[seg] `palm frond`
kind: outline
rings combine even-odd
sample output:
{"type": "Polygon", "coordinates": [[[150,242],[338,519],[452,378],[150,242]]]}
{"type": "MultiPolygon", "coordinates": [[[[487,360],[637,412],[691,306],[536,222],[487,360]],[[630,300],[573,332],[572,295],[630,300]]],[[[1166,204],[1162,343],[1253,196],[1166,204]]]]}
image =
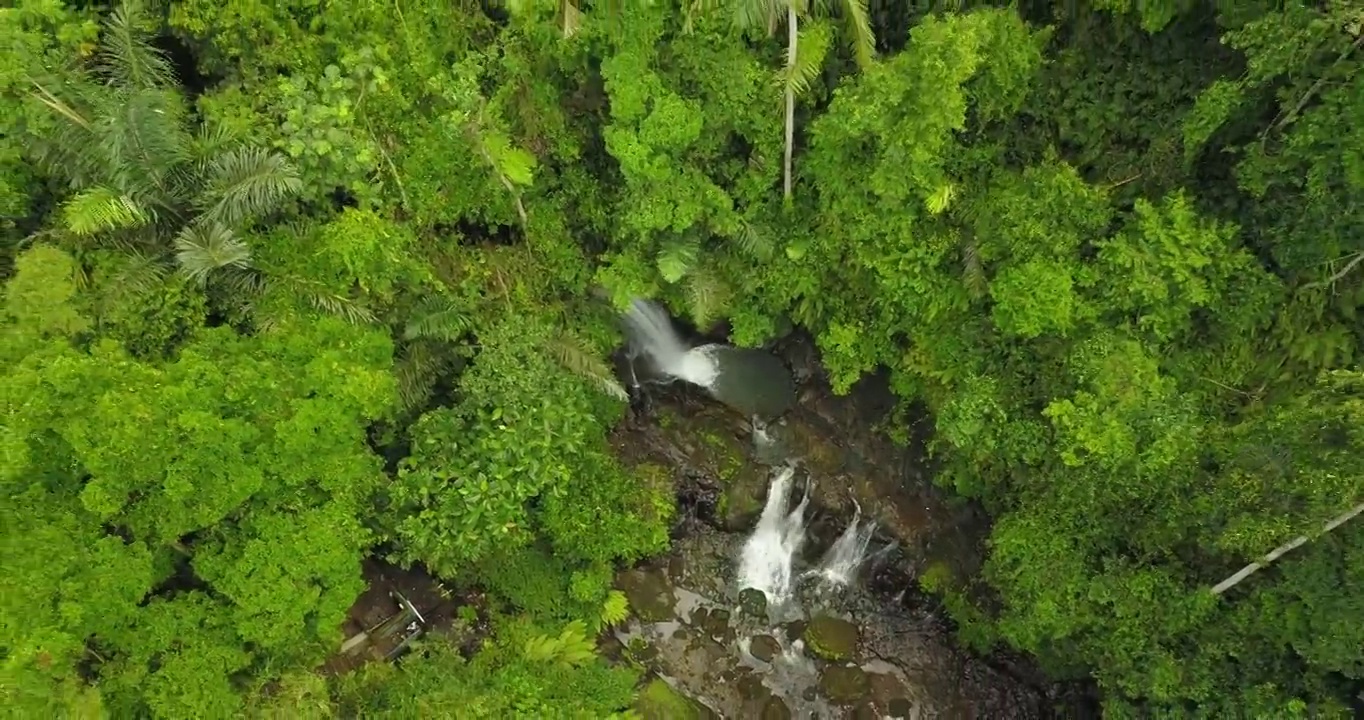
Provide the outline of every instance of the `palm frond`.
{"type": "Polygon", "coordinates": [[[68,200],[62,207],[63,220],[67,229],[78,236],[87,237],[101,233],[141,226],[148,223],[152,217],[134,199],[103,186],[98,186],[85,191],[68,200]]]}
{"type": "Polygon", "coordinates": [[[441,374],[447,371],[453,365],[453,357],[434,343],[422,341],[407,343],[395,363],[395,373],[401,410],[408,412],[419,410],[429,401],[441,374]]]}
{"type": "Polygon", "coordinates": [[[353,324],[374,323],[377,319],[373,312],[356,300],[336,292],[319,283],[295,276],[289,275],[271,278],[271,284],[277,287],[284,287],[309,303],[312,307],[320,312],[340,317],[353,324]]]}
{"type": "Polygon", "coordinates": [[[163,259],[152,255],[139,252],[133,252],[123,256],[114,271],[101,277],[99,283],[98,304],[100,309],[105,312],[127,300],[145,297],[162,289],[169,269],[163,259]]]}
{"type": "Polygon", "coordinates": [[[567,331],[560,331],[547,343],[546,348],[556,362],[570,372],[589,381],[602,392],[620,400],[628,400],[628,394],[616,378],[610,366],[598,353],[579,337],[567,331]]]}
{"type": "Polygon", "coordinates": [[[988,280],[976,245],[973,241],[962,245],[963,277],[964,283],[972,298],[979,300],[984,298],[988,292],[988,280]]]}
{"type": "Polygon", "coordinates": [[[183,201],[170,192],[168,180],[190,157],[191,137],[186,128],[186,113],[183,100],[175,91],[152,89],[129,93],[118,98],[115,105],[103,109],[97,131],[98,145],[90,150],[101,153],[105,163],[105,175],[113,186],[128,195],[156,197],[169,208],[183,201]]]}
{"type": "Polygon", "coordinates": [[[409,319],[404,329],[403,338],[409,340],[427,338],[452,342],[460,341],[470,330],[472,325],[466,308],[444,299],[430,300],[415,311],[409,319]]]}
{"type": "Polygon", "coordinates": [[[770,35],[775,31],[778,23],[778,18],[785,5],[777,0],[740,0],[732,4],[733,10],[732,21],[736,27],[744,31],[761,30],[770,35]]]}
{"type": "Polygon", "coordinates": [[[800,32],[795,63],[784,67],[778,72],[778,81],[783,92],[789,90],[797,96],[805,94],[809,89],[811,84],[820,74],[832,41],[832,30],[826,22],[808,23],[800,32]]]}
{"type": "Polygon", "coordinates": [[[104,24],[100,61],[116,85],[138,89],[166,88],[175,85],[175,77],[170,63],[163,53],[149,44],[147,40],[154,28],[142,0],[126,0],[111,12],[104,24]]]}
{"type": "Polygon", "coordinates": [[[295,169],[284,157],[263,149],[242,147],[223,153],[209,163],[207,178],[208,183],[200,200],[206,220],[236,227],[249,218],[258,217],[276,208],[284,200],[298,193],[303,185],[295,169]]]}
{"type": "Polygon", "coordinates": [[[870,25],[867,0],[842,0],[842,9],[848,20],[852,37],[851,44],[859,68],[865,70],[874,63],[876,39],[870,25]]]}
{"type": "Polygon", "coordinates": [[[185,226],[175,237],[176,258],[182,272],[194,280],[202,284],[210,273],[221,268],[246,268],[250,259],[250,248],[226,227],[218,223],[196,224],[185,226]]]}

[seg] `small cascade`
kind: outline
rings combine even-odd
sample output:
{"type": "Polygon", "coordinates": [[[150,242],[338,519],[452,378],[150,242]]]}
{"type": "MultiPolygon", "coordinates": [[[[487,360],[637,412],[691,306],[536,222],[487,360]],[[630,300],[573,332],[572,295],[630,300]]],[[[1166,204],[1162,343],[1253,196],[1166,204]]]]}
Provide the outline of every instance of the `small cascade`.
{"type": "Polygon", "coordinates": [[[869,548],[877,527],[875,522],[862,523],[860,504],[851,522],[825,554],[818,567],[809,571],[804,575],[818,578],[821,586],[830,589],[845,587],[853,582],[859,570],[869,558],[869,548]]]}
{"type": "Polygon", "coordinates": [[[770,604],[780,605],[790,598],[794,589],[793,564],[805,540],[805,514],[809,499],[808,491],[797,506],[788,512],[789,499],[794,472],[789,466],[779,472],[771,484],[763,511],[752,534],[743,546],[738,576],[740,588],[756,588],[765,594],[770,604]]]}
{"type": "Polygon", "coordinates": [[[708,389],[713,389],[719,375],[719,367],[714,355],[718,345],[705,345],[689,349],[675,330],[666,311],[656,304],[642,299],[635,299],[625,318],[627,333],[636,352],[644,354],[659,372],[672,378],[680,379],[708,389]]]}

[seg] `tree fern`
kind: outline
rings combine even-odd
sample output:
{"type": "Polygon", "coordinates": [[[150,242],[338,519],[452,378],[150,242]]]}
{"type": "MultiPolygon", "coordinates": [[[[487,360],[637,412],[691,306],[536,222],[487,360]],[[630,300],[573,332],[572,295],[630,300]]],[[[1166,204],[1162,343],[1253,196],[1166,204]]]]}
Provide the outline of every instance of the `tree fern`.
{"type": "Polygon", "coordinates": [[[146,224],[150,218],[148,213],[133,199],[101,185],[80,193],[63,204],[62,212],[64,223],[67,229],[76,235],[86,237],[100,233],[137,227],[146,224]]]}
{"type": "Polygon", "coordinates": [[[251,218],[257,218],[278,207],[282,201],[298,193],[302,187],[301,180],[292,165],[284,157],[263,149],[242,147],[231,150],[218,156],[209,163],[205,179],[207,185],[199,200],[204,210],[202,216],[211,221],[237,226],[251,218]]]}
{"type": "Polygon", "coordinates": [[[570,372],[589,381],[602,392],[621,400],[627,399],[628,395],[614,375],[611,368],[596,352],[577,336],[567,331],[561,331],[547,343],[547,349],[555,361],[570,372]]]}
{"type": "Polygon", "coordinates": [[[182,272],[202,284],[211,272],[218,269],[230,267],[243,268],[247,266],[250,258],[249,248],[226,227],[216,223],[190,225],[183,228],[176,237],[174,243],[177,261],[182,272]]]}

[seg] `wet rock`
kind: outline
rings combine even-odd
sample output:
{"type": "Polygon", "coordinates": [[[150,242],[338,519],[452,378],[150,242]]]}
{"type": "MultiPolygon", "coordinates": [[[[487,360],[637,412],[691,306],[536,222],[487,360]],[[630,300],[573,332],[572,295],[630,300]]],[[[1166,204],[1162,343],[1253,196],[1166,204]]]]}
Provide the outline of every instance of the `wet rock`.
{"type": "Polygon", "coordinates": [[[641,693],[636,703],[636,710],[647,720],[698,720],[715,717],[714,713],[700,703],[676,690],[664,680],[656,678],[650,682],[641,693]]]}
{"type": "Polygon", "coordinates": [[[888,714],[893,718],[910,718],[913,712],[913,704],[908,700],[904,698],[897,698],[890,701],[888,705],[888,714]]]}
{"type": "Polygon", "coordinates": [[[721,494],[717,503],[716,511],[717,519],[722,529],[732,532],[739,532],[751,529],[761,512],[766,499],[766,491],[769,483],[766,475],[755,468],[750,467],[736,474],[721,494]]]}
{"type": "Polygon", "coordinates": [[[784,701],[779,697],[771,696],[763,706],[760,715],[760,720],[791,720],[792,714],[790,710],[784,701]]]}
{"type": "Polygon", "coordinates": [[[665,573],[658,569],[638,568],[619,573],[615,586],[624,592],[635,615],[645,622],[660,622],[673,618],[676,599],[673,589],[665,573]]]}
{"type": "Polygon", "coordinates": [[[851,720],[881,720],[880,716],[871,702],[864,702],[853,709],[850,716],[851,720]]]}
{"type": "Polygon", "coordinates": [[[826,615],[818,615],[811,620],[803,635],[806,645],[813,655],[832,661],[841,661],[851,658],[856,651],[859,637],[857,625],[845,620],[826,615]]]}
{"type": "Polygon", "coordinates": [[[842,705],[853,705],[866,698],[870,688],[867,675],[862,669],[854,666],[830,666],[824,670],[820,677],[819,686],[821,693],[832,702],[842,705]]]}
{"type": "Polygon", "coordinates": [[[750,646],[750,653],[759,660],[770,663],[781,651],[780,643],[774,637],[767,635],[760,635],[752,639],[750,646]]]}
{"type": "Polygon", "coordinates": [[[738,689],[741,697],[746,700],[756,700],[769,696],[770,692],[764,685],[761,678],[754,676],[750,674],[743,677],[738,683],[738,689]]]}
{"type": "Polygon", "coordinates": [[[740,592],[739,599],[740,608],[744,614],[754,619],[767,619],[768,600],[764,592],[756,588],[746,588],[740,592]]]}

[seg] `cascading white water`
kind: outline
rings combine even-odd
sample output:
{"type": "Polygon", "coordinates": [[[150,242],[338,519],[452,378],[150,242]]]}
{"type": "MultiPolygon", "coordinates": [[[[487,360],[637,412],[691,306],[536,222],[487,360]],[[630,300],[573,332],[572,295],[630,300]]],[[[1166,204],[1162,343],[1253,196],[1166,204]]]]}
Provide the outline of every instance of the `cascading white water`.
{"type": "Polygon", "coordinates": [[[743,547],[738,576],[740,588],[756,588],[765,594],[770,604],[779,605],[791,597],[794,587],[793,564],[805,539],[805,513],[809,500],[808,492],[794,509],[787,511],[794,471],[788,466],[780,471],[771,484],[765,505],[757,525],[743,547]]]}
{"type": "Polygon", "coordinates": [[[713,389],[719,374],[718,364],[712,354],[717,345],[705,345],[689,349],[676,332],[666,311],[656,304],[646,300],[634,299],[628,312],[625,316],[627,331],[634,346],[638,351],[643,352],[659,371],[673,378],[684,380],[708,389],[713,389]]]}
{"type": "Polygon", "coordinates": [[[854,580],[859,569],[868,558],[868,550],[876,529],[876,522],[861,523],[861,508],[858,506],[851,522],[825,554],[819,566],[805,574],[817,577],[823,585],[834,587],[848,586],[854,580]]]}

